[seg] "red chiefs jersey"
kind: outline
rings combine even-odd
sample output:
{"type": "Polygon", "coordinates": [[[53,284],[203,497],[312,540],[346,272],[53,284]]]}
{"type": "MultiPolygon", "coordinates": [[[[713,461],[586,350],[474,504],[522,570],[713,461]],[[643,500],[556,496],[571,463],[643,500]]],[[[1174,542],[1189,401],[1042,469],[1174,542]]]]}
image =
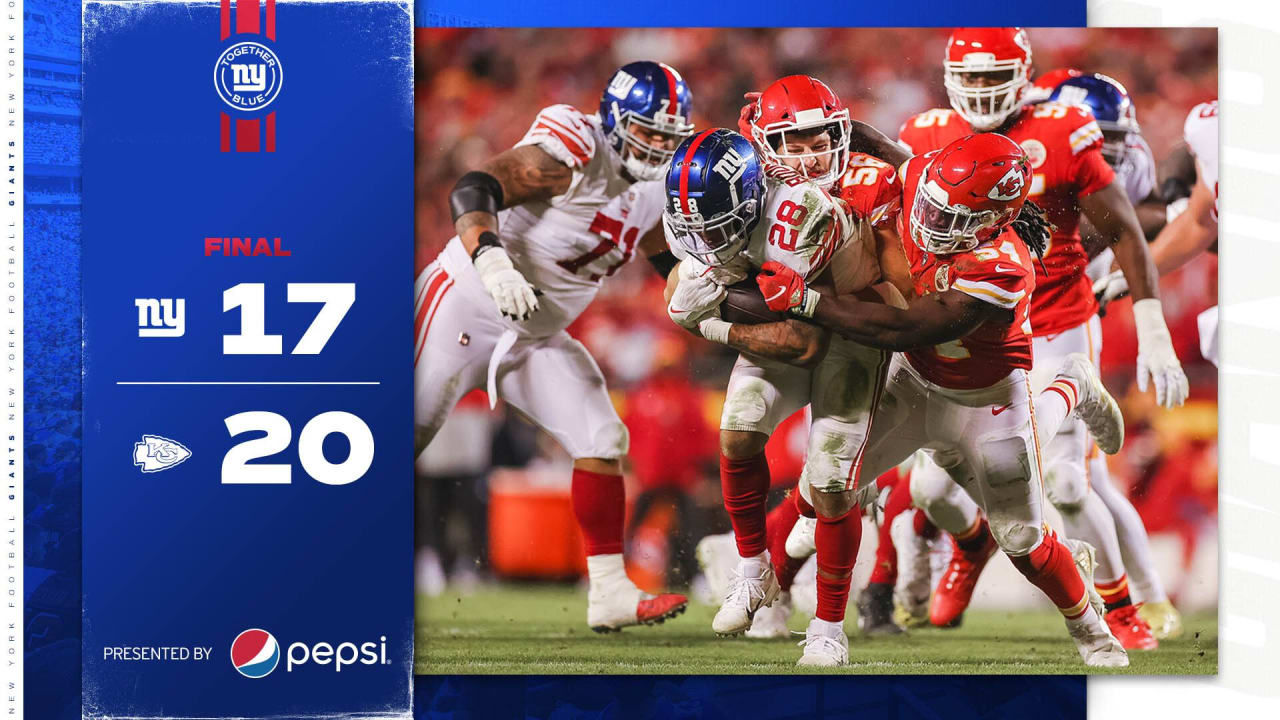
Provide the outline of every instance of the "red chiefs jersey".
{"type": "MultiPolygon", "coordinates": [[[[1037,291],[1032,299],[1031,322],[1035,336],[1052,335],[1085,323],[1098,309],[1085,269],[1088,259],[1079,235],[1079,199],[1105,187],[1114,180],[1115,174],[1101,154],[1102,134],[1094,118],[1086,109],[1054,102],[1047,102],[1025,107],[1019,111],[1014,122],[1003,133],[1019,144],[1028,155],[1033,171],[1030,199],[1045,209],[1055,227],[1044,260],[1044,268],[1036,267],[1037,291]]],[[[934,109],[909,118],[900,131],[898,140],[916,154],[940,149],[949,143],[973,133],[967,122],[951,109],[934,109]]]]}
{"type": "Polygon", "coordinates": [[[893,222],[901,205],[902,188],[897,179],[897,173],[892,166],[872,156],[860,153],[851,153],[846,171],[836,183],[834,194],[841,199],[857,218],[863,219],[875,227],[893,222]]]}
{"type": "MultiPolygon", "coordinates": [[[[909,211],[899,216],[899,228],[913,280],[915,293],[919,296],[955,290],[1014,312],[1010,324],[985,323],[961,339],[905,352],[907,359],[923,378],[940,386],[956,389],[977,389],[991,386],[1017,369],[1029,370],[1032,366],[1032,338],[1029,318],[1031,298],[1036,287],[1036,276],[1031,255],[1025,244],[1010,229],[969,251],[946,255],[936,255],[925,252],[911,239],[908,231],[909,211]]],[[[926,155],[913,157],[904,167],[902,207],[912,208],[919,179],[930,157],[926,155]]]]}

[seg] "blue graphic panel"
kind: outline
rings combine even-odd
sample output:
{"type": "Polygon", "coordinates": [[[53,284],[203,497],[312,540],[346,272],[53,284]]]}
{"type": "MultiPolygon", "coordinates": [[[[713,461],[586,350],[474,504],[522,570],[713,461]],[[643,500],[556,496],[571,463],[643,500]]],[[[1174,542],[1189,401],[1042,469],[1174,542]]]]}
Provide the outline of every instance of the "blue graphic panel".
{"type": "Polygon", "coordinates": [[[417,0],[415,24],[420,27],[814,27],[999,26],[1085,26],[1086,4],[1079,1],[1054,3],[1012,2],[1005,0],[920,0],[910,3],[817,3],[785,4],[763,0],[752,0],[727,5],[715,2],[689,3],[678,0],[659,0],[643,4],[598,2],[591,0],[563,0],[553,3],[531,3],[518,0],[491,0],[482,4],[463,0],[417,0]]]}
{"type": "Polygon", "coordinates": [[[88,4],[85,9],[83,294],[84,298],[84,708],[90,716],[304,716],[322,713],[405,714],[409,710],[412,634],[411,336],[413,163],[409,6],[394,2],[241,4],[231,13],[209,4],[88,4]]]}
{"type": "Polygon", "coordinates": [[[821,676],[755,677],[747,676],[665,677],[517,676],[513,677],[451,676],[418,676],[416,681],[414,717],[418,720],[500,718],[554,718],[562,720],[585,718],[705,718],[711,720],[734,720],[738,718],[891,718],[895,720],[991,720],[1034,717],[1043,720],[1080,720],[1086,717],[1085,679],[1079,677],[947,676],[821,676]]]}

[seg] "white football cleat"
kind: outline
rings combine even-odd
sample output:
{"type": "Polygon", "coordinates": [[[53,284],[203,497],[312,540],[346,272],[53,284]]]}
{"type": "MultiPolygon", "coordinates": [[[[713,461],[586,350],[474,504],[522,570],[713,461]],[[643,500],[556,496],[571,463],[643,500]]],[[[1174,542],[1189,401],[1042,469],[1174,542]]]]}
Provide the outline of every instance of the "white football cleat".
{"type": "Polygon", "coordinates": [[[914,525],[914,512],[903,512],[896,517],[890,527],[890,533],[896,550],[898,575],[893,594],[895,619],[901,626],[916,627],[928,624],[930,595],[932,591],[932,557],[930,541],[916,533],[914,525]]]}
{"type": "Polygon", "coordinates": [[[815,536],[817,522],[816,518],[810,518],[800,515],[785,541],[785,552],[789,557],[799,560],[805,559],[816,553],[816,543],[815,536]]]}
{"type": "Polygon", "coordinates": [[[706,580],[715,606],[719,606],[728,591],[733,572],[740,560],[733,532],[705,536],[698,542],[695,552],[696,558],[706,580]]]}
{"type": "Polygon", "coordinates": [[[745,632],[745,636],[752,639],[776,639],[789,637],[790,633],[788,623],[792,610],[789,592],[783,591],[778,596],[772,605],[760,608],[755,614],[750,629],[745,632]]]}
{"type": "Polygon", "coordinates": [[[1096,552],[1093,546],[1086,542],[1074,539],[1067,539],[1063,542],[1070,550],[1087,589],[1089,606],[1079,618],[1065,620],[1068,630],[1083,661],[1090,667],[1126,667],[1130,664],[1127,653],[1103,619],[1105,606],[1094,585],[1094,571],[1096,567],[1096,552]]]}
{"type": "Polygon", "coordinates": [[[771,605],[781,592],[767,553],[751,558],[741,558],[733,572],[723,603],[713,619],[712,628],[719,635],[737,635],[751,628],[754,616],[759,609],[771,605]]]}
{"type": "Polygon", "coordinates": [[[1078,381],[1080,395],[1074,413],[1085,423],[1098,446],[1105,454],[1114,455],[1122,448],[1124,440],[1124,418],[1117,402],[1106,389],[1092,361],[1082,353],[1073,353],[1066,358],[1060,373],[1069,375],[1078,381]]]}
{"type": "Polygon", "coordinates": [[[622,565],[621,555],[588,556],[588,566],[598,568],[589,574],[587,621],[590,628],[597,633],[617,632],[628,626],[659,624],[684,612],[687,607],[687,599],[683,594],[666,594],[654,595],[641,591],[626,575],[622,565]]]}
{"type": "Polygon", "coordinates": [[[816,667],[835,667],[847,665],[849,660],[848,639],[840,624],[827,622],[815,618],[810,623],[806,631],[806,638],[797,645],[803,648],[803,654],[797,662],[797,666],[816,667]]]}

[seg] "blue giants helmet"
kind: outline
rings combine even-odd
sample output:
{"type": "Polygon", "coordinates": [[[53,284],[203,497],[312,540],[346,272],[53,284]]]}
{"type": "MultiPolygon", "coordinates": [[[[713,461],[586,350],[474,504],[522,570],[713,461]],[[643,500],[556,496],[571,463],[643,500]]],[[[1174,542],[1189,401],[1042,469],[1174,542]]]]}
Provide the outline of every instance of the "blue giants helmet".
{"type": "Polygon", "coordinates": [[[666,175],[666,202],[663,219],[668,233],[678,248],[706,265],[723,266],[745,248],[749,235],[760,218],[765,200],[764,168],[750,140],[735,132],[721,128],[703,131],[685,140],[677,149],[666,175]]]}
{"type": "Polygon", "coordinates": [[[1124,86],[1114,79],[1102,74],[1095,73],[1069,78],[1057,86],[1048,99],[1070,105],[1082,105],[1091,111],[1104,135],[1103,155],[1112,166],[1119,164],[1125,155],[1128,135],[1141,133],[1136,117],[1136,110],[1124,86]]]}
{"type": "Polygon", "coordinates": [[[630,127],[633,123],[649,131],[670,135],[672,147],[691,135],[694,127],[691,121],[692,95],[681,75],[666,64],[648,61],[639,61],[625,65],[616,71],[602,96],[599,112],[603,131],[609,140],[612,151],[622,159],[625,168],[636,180],[657,180],[662,178],[673,149],[651,145],[631,134],[630,127]]]}

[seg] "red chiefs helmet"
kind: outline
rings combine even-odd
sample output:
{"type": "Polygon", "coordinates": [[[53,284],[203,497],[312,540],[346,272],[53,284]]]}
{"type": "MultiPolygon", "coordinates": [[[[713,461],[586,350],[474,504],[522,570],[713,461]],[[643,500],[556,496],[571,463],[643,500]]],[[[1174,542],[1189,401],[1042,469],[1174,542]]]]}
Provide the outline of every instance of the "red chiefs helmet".
{"type": "Polygon", "coordinates": [[[834,183],[844,172],[847,165],[851,126],[849,113],[835,93],[821,81],[807,75],[791,75],[775,81],[761,93],[748,119],[749,135],[767,162],[787,165],[824,186],[834,183]],[[798,135],[806,139],[798,143],[806,149],[788,150],[788,146],[798,135]],[[823,143],[820,138],[810,139],[826,130],[829,142],[823,143]]]}
{"type": "Polygon", "coordinates": [[[910,216],[910,235],[921,249],[931,254],[949,254],[967,251],[996,236],[1017,217],[1030,191],[1032,169],[1025,153],[1019,145],[1007,137],[994,133],[982,133],[957,140],[926,156],[928,163],[920,176],[910,216]]]}
{"type": "Polygon", "coordinates": [[[956,28],[949,38],[944,61],[944,82],[952,107],[977,131],[989,131],[998,127],[1019,108],[1022,96],[1029,84],[1032,60],[1031,49],[1026,32],[1021,28],[956,28]]]}

